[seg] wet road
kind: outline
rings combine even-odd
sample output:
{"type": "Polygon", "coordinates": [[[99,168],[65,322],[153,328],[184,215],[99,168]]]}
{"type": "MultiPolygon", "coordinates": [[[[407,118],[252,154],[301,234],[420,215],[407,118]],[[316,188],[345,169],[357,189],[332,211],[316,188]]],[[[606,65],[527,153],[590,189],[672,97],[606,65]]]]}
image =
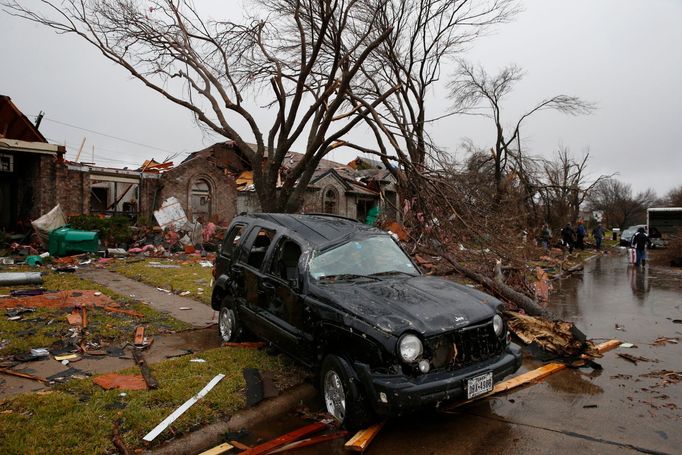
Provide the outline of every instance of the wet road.
{"type": "MultiPolygon", "coordinates": [[[[637,348],[611,351],[598,361],[604,368],[601,372],[590,369],[564,370],[537,384],[460,408],[451,414],[433,411],[391,420],[373,442],[366,454],[439,454],[574,453],[578,454],[682,453],[682,383],[661,386],[661,379],[641,376],[659,370],[682,371],[682,344],[651,345],[657,337],[682,337],[682,326],[672,321],[682,319],[682,272],[652,267],[640,271],[628,266],[624,254],[597,257],[587,264],[583,273],[556,283],[549,307],[561,318],[572,321],[589,336],[598,340],[616,338],[636,344],[637,348]],[[647,358],[652,361],[633,364],[617,356],[619,352],[647,358]]],[[[256,429],[247,442],[268,439],[305,424],[301,418],[290,414],[256,429]]],[[[341,440],[296,451],[301,454],[344,453],[341,440]]],[[[526,358],[523,369],[533,369],[541,363],[526,358]]]]}

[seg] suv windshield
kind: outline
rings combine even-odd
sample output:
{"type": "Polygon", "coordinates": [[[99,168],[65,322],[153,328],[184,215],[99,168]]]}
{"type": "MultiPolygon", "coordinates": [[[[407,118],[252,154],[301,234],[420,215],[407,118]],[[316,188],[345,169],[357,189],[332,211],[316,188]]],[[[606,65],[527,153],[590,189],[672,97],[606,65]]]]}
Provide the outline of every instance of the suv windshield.
{"type": "Polygon", "coordinates": [[[315,252],[309,264],[309,270],[312,277],[317,280],[334,277],[387,276],[393,274],[418,275],[417,271],[409,258],[389,236],[382,235],[359,239],[355,239],[327,251],[315,252]]]}

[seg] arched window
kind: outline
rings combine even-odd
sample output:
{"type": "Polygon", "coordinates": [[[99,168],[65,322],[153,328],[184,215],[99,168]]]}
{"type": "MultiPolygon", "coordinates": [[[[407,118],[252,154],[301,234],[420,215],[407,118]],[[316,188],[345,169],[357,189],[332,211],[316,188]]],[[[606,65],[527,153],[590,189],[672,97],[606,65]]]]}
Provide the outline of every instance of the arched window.
{"type": "Polygon", "coordinates": [[[332,187],[328,187],[323,190],[323,202],[322,207],[324,213],[333,214],[337,214],[338,206],[338,194],[335,188],[332,187]]]}
{"type": "Polygon", "coordinates": [[[206,179],[200,178],[193,181],[190,191],[190,200],[192,216],[195,219],[202,217],[206,220],[211,217],[211,188],[209,183],[206,179]]]}

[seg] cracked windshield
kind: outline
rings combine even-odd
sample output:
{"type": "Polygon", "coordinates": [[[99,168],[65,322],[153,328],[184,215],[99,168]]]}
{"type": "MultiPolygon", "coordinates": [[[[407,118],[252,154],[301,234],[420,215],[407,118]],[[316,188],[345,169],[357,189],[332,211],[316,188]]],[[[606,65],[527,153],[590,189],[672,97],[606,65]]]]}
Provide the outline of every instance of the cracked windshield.
{"type": "Polygon", "coordinates": [[[417,275],[414,265],[406,255],[390,237],[384,236],[377,236],[359,240],[353,240],[327,251],[321,252],[316,252],[310,262],[309,269],[312,277],[319,280],[341,277],[354,277],[371,276],[375,277],[383,275],[398,274],[417,275]]]}

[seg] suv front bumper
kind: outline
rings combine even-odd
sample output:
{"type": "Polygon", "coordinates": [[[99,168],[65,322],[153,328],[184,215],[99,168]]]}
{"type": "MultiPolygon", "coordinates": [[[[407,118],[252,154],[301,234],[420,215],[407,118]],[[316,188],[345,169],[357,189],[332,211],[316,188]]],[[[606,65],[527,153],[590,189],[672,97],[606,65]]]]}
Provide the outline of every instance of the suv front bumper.
{"type": "Polygon", "coordinates": [[[521,356],[519,347],[509,345],[502,353],[491,358],[460,369],[449,371],[437,371],[413,377],[404,375],[390,375],[373,373],[367,364],[355,362],[354,366],[359,380],[375,412],[380,416],[401,415],[422,408],[434,405],[445,400],[461,400],[466,399],[466,380],[493,371],[493,383],[497,383],[503,378],[515,372],[521,365],[521,356]],[[382,400],[382,391],[387,401],[382,400]]]}

